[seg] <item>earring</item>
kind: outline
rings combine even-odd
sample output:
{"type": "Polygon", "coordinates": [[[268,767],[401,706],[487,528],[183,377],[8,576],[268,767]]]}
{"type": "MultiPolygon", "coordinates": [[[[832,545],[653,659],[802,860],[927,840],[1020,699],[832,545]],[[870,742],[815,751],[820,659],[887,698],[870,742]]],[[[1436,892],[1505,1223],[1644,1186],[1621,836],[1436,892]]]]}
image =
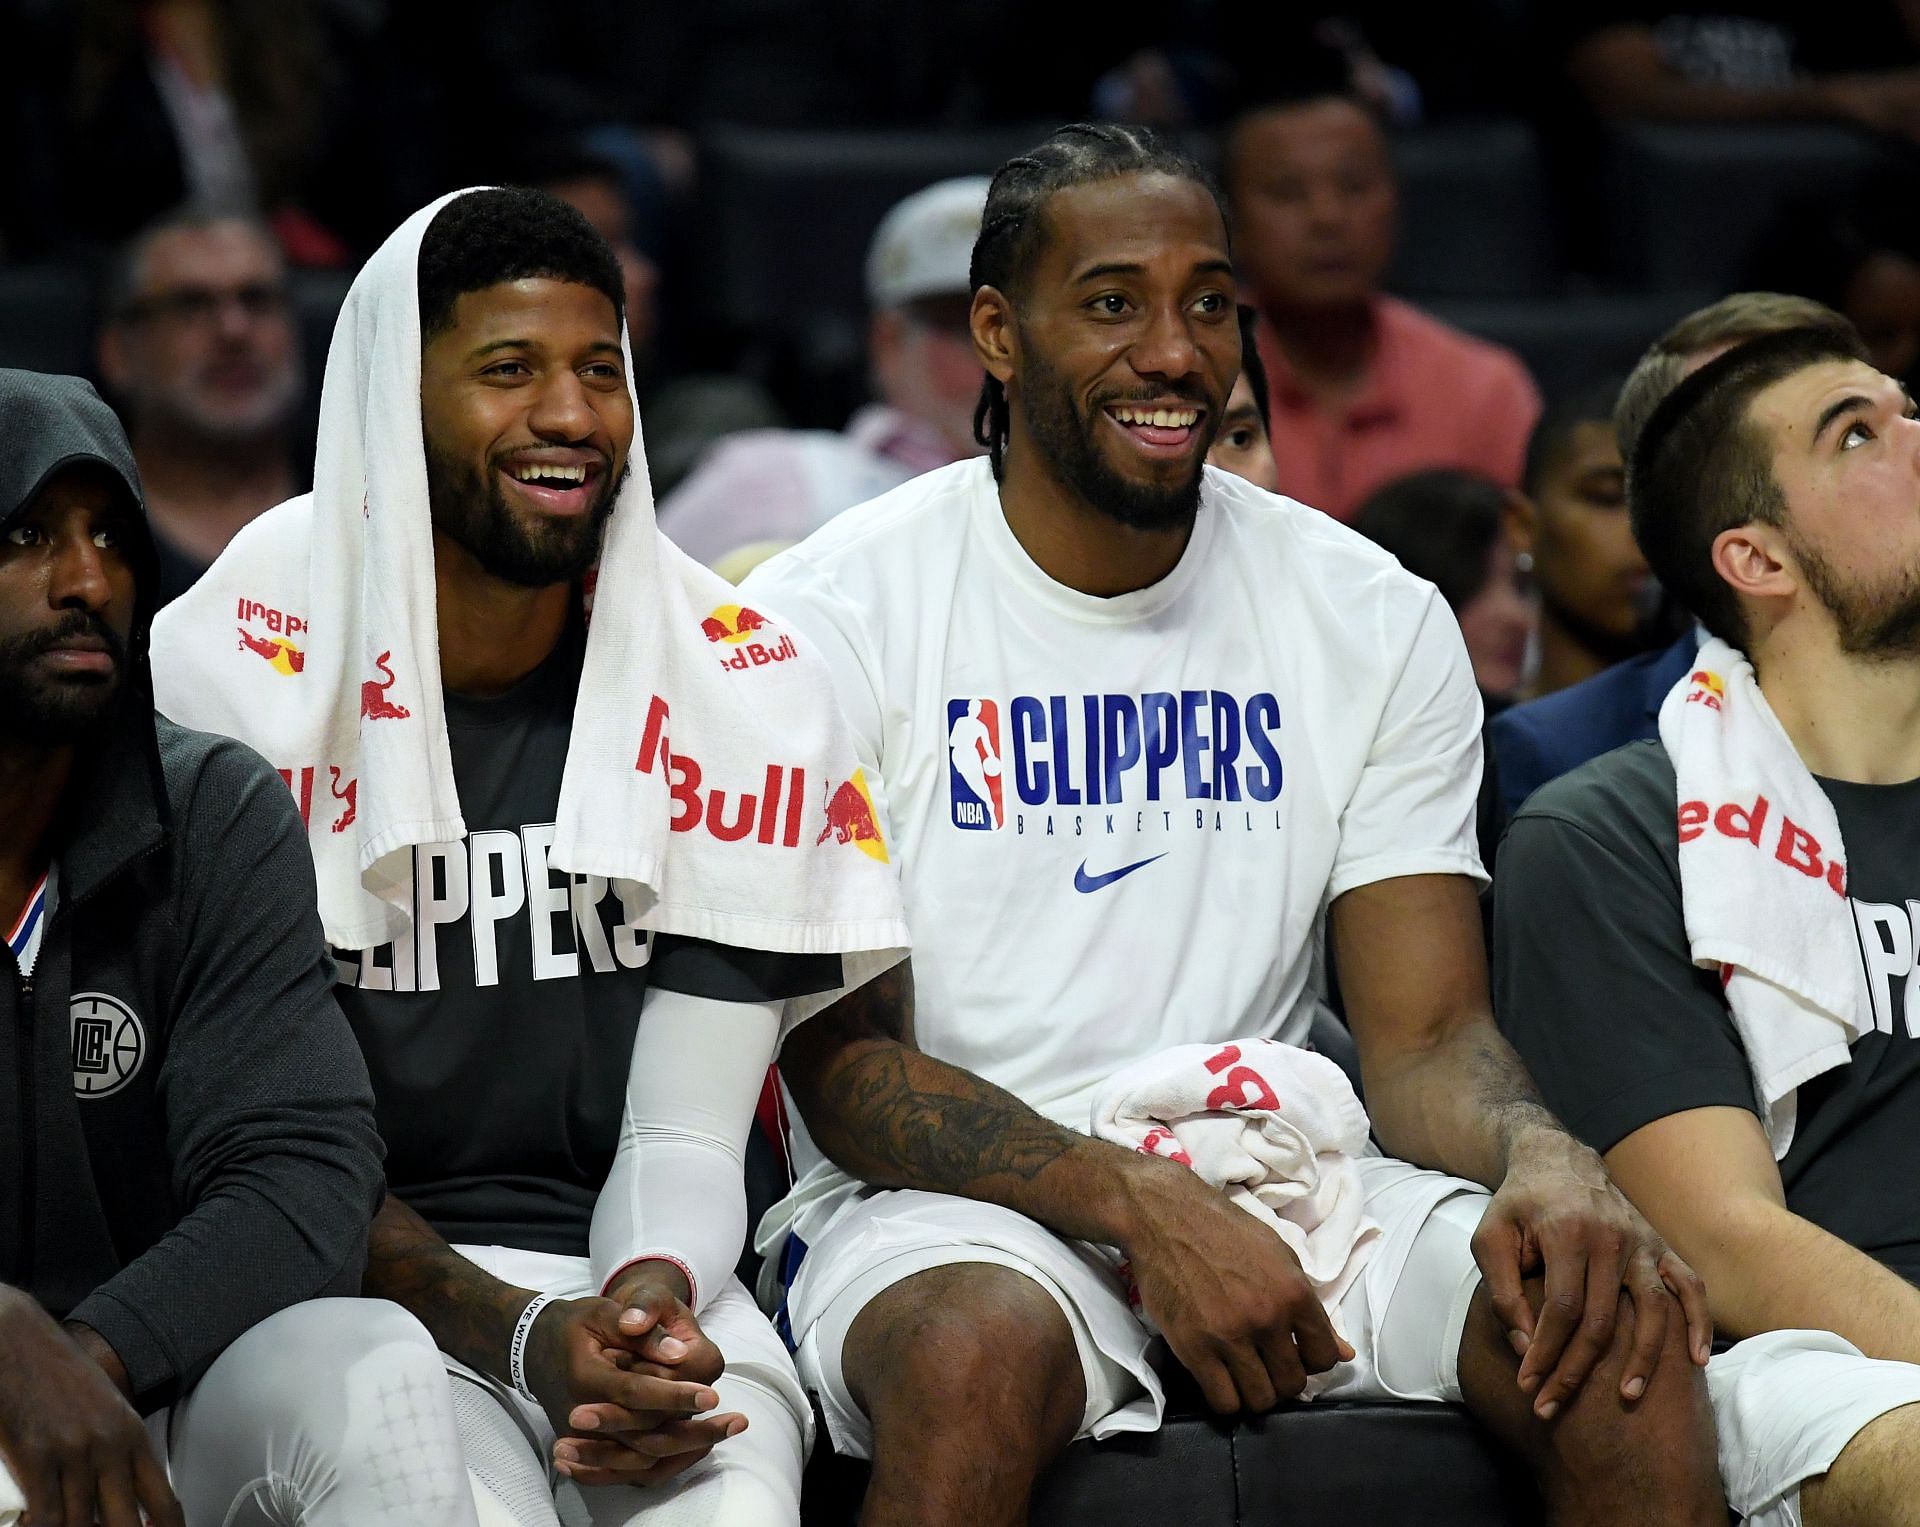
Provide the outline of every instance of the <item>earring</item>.
{"type": "Polygon", "coordinates": [[[1532,574],[1534,567],[1534,559],[1531,553],[1527,551],[1520,551],[1515,555],[1514,564],[1516,572],[1525,575],[1532,574]]]}

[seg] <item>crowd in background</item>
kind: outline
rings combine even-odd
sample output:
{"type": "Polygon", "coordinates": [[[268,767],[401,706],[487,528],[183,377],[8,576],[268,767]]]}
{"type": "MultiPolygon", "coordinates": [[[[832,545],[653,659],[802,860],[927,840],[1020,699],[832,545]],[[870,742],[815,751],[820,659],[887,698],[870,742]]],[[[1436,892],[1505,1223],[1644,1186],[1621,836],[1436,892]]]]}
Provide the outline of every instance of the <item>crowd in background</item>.
{"type": "MultiPolygon", "coordinates": [[[[1557,286],[1571,305],[1618,284],[1594,184],[1610,123],[1843,124],[1883,156],[1870,186],[1789,202],[1752,242],[1745,285],[1818,299],[1853,319],[1883,370],[1906,376],[1920,353],[1920,231],[1904,181],[1920,125],[1920,26],[1899,3],[1874,4],[1838,33],[1802,5],[1544,4],[1486,0],[1429,13],[1375,5],[1263,7],[1227,0],[1126,8],[1063,34],[1066,9],[980,0],[936,8],[725,0],[691,9],[621,3],[568,6],[564,17],[501,0],[441,12],[354,0],[9,0],[6,33],[37,66],[9,93],[0,181],[0,262],[94,273],[93,375],[128,421],[164,550],[166,592],[183,589],[253,513],[305,487],[328,306],[304,324],[289,281],[344,277],[406,210],[461,184],[513,181],[550,188],[582,210],[620,255],[654,485],[669,533],[735,574],[857,500],[970,451],[978,372],[966,330],[968,228],[941,244],[935,205],[875,232],[861,283],[869,328],[847,356],[800,356],[724,313],[712,294],[719,239],[702,199],[703,135],[717,128],[996,131],[1090,115],[1153,123],[1204,147],[1229,193],[1262,405],[1279,490],[1364,528],[1448,592],[1490,702],[1546,694],[1672,637],[1674,624],[1625,528],[1621,460],[1606,425],[1618,347],[1544,401],[1522,358],[1396,298],[1396,141],[1439,123],[1525,121],[1548,166],[1557,286]],[[1067,52],[1020,39],[1073,35],[1067,52]]],[[[822,227],[861,214],[821,200],[822,227]]],[[[985,186],[957,179],[945,194],[978,200],[985,186]]]]}

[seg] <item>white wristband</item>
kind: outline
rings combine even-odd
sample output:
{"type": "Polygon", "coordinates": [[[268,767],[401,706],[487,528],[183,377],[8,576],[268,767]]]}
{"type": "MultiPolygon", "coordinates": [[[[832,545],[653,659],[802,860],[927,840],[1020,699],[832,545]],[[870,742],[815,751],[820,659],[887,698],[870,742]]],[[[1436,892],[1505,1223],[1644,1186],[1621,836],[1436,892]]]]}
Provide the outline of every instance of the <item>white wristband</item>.
{"type": "Polygon", "coordinates": [[[512,1338],[509,1356],[509,1374],[513,1387],[523,1398],[537,1405],[541,1403],[528,1386],[525,1375],[524,1362],[527,1343],[532,1328],[541,1310],[557,1296],[541,1292],[534,1297],[519,1316],[512,1338]]]}

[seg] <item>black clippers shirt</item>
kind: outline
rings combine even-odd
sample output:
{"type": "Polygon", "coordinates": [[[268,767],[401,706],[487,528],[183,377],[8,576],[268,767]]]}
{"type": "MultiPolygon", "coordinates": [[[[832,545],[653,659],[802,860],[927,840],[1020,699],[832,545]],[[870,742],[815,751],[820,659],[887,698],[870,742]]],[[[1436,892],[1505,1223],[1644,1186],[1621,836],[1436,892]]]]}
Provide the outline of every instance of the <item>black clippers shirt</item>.
{"type": "Polygon", "coordinates": [[[615,1156],[634,1035],[648,985],[730,1001],[770,1001],[839,985],[839,957],[778,955],[646,934],[606,879],[556,871],[547,862],[586,640],[578,612],[552,655],[510,691],[486,699],[445,695],[453,770],[468,834],[463,843],[415,847],[413,936],[368,952],[338,952],[342,1000],[371,1070],[391,1189],[450,1241],[585,1256],[593,1205],[615,1156]]]}

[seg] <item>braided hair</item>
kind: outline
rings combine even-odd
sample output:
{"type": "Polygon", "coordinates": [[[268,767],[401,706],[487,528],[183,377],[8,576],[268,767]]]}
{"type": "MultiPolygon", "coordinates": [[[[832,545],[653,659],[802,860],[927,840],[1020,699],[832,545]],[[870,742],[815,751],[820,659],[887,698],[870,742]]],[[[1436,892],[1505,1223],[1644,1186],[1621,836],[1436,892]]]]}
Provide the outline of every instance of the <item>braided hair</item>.
{"type": "MultiPolygon", "coordinates": [[[[1061,127],[1036,147],[1005,162],[992,178],[970,266],[970,288],[992,286],[1017,300],[1023,293],[1033,262],[1045,239],[1042,211],[1057,191],[1131,174],[1156,173],[1191,181],[1208,191],[1227,224],[1227,204],[1215,180],[1194,158],[1163,141],[1148,128],[1129,124],[1081,122],[1061,127]]],[[[995,480],[1001,479],[1011,414],[1004,384],[988,374],[974,415],[975,441],[987,447],[995,480]]]]}

